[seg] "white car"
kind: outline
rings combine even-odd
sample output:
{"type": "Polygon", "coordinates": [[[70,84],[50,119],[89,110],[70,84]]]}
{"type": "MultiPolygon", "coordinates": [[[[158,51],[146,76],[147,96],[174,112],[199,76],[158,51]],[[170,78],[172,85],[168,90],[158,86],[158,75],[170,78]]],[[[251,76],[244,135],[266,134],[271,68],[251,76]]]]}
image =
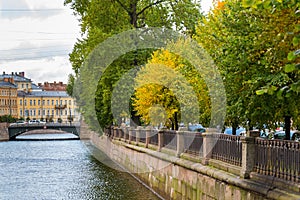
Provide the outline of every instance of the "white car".
{"type": "Polygon", "coordinates": [[[29,120],[28,124],[40,124],[40,121],[38,120],[29,120]]]}

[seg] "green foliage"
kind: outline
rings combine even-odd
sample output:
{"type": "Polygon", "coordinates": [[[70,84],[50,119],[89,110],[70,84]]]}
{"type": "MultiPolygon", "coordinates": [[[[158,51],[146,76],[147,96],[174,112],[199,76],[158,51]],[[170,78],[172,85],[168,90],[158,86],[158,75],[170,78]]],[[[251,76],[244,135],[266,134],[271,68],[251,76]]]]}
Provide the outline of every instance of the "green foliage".
{"type": "Polygon", "coordinates": [[[0,122],[3,122],[12,123],[17,121],[18,120],[10,115],[2,115],[4,116],[0,116],[0,122]]]}
{"type": "MultiPolygon", "coordinates": [[[[90,81],[89,78],[95,77],[95,72],[84,71],[87,77],[80,77],[82,68],[87,63],[95,62],[99,69],[104,66],[95,59],[88,56],[95,48],[100,43],[112,36],[127,30],[145,27],[157,27],[174,28],[179,31],[189,34],[193,34],[195,21],[200,17],[199,5],[190,0],[156,0],[158,1],[147,0],[65,0],[65,5],[69,5],[73,9],[81,24],[81,31],[84,38],[78,40],[74,46],[72,53],[70,54],[70,58],[76,79],[74,82],[81,86],[78,88],[73,88],[73,96],[77,97],[78,104],[86,122],[93,128],[98,121],[102,127],[108,126],[114,122],[111,105],[112,91],[118,80],[129,70],[139,65],[146,63],[147,58],[151,55],[151,51],[147,50],[141,50],[127,54],[114,61],[105,72],[99,71],[101,75],[95,96],[95,109],[88,106],[93,101],[88,94],[92,91],[88,87],[90,81]],[[96,108],[98,118],[94,120],[93,113],[96,108]]],[[[70,91],[72,88],[70,83],[70,91]]]]}
{"type": "Polygon", "coordinates": [[[272,124],[277,121],[281,121],[284,115],[292,113],[296,119],[298,112],[298,108],[296,103],[299,99],[288,90],[286,93],[280,92],[278,94],[284,94],[285,99],[277,98],[276,95],[279,89],[297,80],[298,82],[298,74],[293,71],[297,68],[290,62],[297,59],[293,52],[297,49],[298,42],[291,33],[294,30],[298,20],[295,15],[293,7],[285,7],[285,9],[274,9],[270,12],[273,7],[281,2],[277,1],[258,1],[246,0],[242,1],[224,0],[222,7],[215,8],[211,13],[198,24],[195,37],[200,44],[206,49],[213,58],[222,73],[226,89],[227,101],[228,106],[227,115],[227,123],[232,124],[245,122],[247,121],[253,124],[272,124]]]}

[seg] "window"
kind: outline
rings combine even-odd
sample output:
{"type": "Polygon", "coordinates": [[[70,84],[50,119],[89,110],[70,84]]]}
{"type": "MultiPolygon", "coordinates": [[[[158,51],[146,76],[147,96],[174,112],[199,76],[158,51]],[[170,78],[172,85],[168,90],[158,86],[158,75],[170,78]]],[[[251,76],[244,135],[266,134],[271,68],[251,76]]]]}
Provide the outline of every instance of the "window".
{"type": "Polygon", "coordinates": [[[69,100],[69,105],[71,105],[71,100],[69,100]]]}
{"type": "Polygon", "coordinates": [[[27,104],[27,100],[25,98],[24,103],[25,107],[27,104]]]}
{"type": "Polygon", "coordinates": [[[22,105],[22,99],[20,99],[20,105],[22,105]]]}
{"type": "Polygon", "coordinates": [[[41,101],[42,100],[38,100],[38,105],[40,105],[41,101]]]}
{"type": "Polygon", "coordinates": [[[67,110],[65,110],[65,115],[67,115],[67,110]]]}
{"type": "Polygon", "coordinates": [[[42,104],[45,105],[45,100],[43,100],[42,104]]]}
{"type": "Polygon", "coordinates": [[[54,100],[52,100],[52,105],[54,105],[54,100]]]}
{"type": "Polygon", "coordinates": [[[65,105],[67,105],[67,100],[65,100],[65,105]]]}
{"type": "Polygon", "coordinates": [[[58,100],[56,100],[56,105],[58,105],[58,100]]]}
{"type": "Polygon", "coordinates": [[[60,100],[60,105],[62,105],[62,100],[60,100]]]}
{"type": "Polygon", "coordinates": [[[36,100],[33,100],[33,104],[35,107],[36,103],[36,100]]]}
{"type": "Polygon", "coordinates": [[[32,100],[30,100],[30,106],[32,106],[32,100]]]}
{"type": "Polygon", "coordinates": [[[21,108],[20,111],[20,116],[23,116],[23,112],[21,108]]]}
{"type": "Polygon", "coordinates": [[[50,100],[47,100],[47,105],[50,105],[50,100]]]}

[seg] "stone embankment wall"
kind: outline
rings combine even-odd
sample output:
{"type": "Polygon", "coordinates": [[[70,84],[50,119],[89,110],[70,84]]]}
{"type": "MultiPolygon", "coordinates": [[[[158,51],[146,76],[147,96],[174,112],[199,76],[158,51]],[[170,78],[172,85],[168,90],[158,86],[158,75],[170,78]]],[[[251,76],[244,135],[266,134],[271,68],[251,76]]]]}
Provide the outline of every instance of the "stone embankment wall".
{"type": "MultiPolygon", "coordinates": [[[[227,172],[197,163],[176,157],[160,152],[134,145],[118,140],[112,140],[105,136],[100,136],[96,132],[89,131],[90,137],[94,145],[109,156],[113,160],[128,170],[163,197],[167,199],[189,199],[193,200],[206,199],[221,199],[230,200],[245,199],[249,200],[270,199],[299,199],[299,196],[293,195],[285,191],[275,188],[271,188],[263,183],[256,182],[248,179],[243,179],[236,175],[231,174],[227,172]]],[[[87,127],[81,127],[81,133],[84,132],[87,127]]]]}
{"type": "Polygon", "coordinates": [[[5,141],[9,140],[8,127],[8,123],[0,123],[0,141],[5,141]]]}

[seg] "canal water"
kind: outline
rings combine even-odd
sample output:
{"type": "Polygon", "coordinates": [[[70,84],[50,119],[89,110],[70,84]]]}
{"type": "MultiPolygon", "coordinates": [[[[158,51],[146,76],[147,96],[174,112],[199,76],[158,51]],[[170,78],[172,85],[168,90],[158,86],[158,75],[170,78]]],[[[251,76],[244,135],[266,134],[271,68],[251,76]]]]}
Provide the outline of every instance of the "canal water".
{"type": "Polygon", "coordinates": [[[22,141],[16,141],[0,142],[0,200],[29,200],[33,199],[42,200],[66,200],[70,199],[79,200],[110,200],[136,200],[159,199],[158,197],[130,175],[119,170],[117,165],[111,168],[98,161],[98,159],[108,159],[101,152],[94,148],[90,143],[77,140],[33,141],[32,136],[36,139],[46,137],[50,139],[61,137],[61,135],[52,134],[50,135],[30,135],[22,136],[22,141]],[[28,137],[28,141],[24,140],[28,137]]]}

